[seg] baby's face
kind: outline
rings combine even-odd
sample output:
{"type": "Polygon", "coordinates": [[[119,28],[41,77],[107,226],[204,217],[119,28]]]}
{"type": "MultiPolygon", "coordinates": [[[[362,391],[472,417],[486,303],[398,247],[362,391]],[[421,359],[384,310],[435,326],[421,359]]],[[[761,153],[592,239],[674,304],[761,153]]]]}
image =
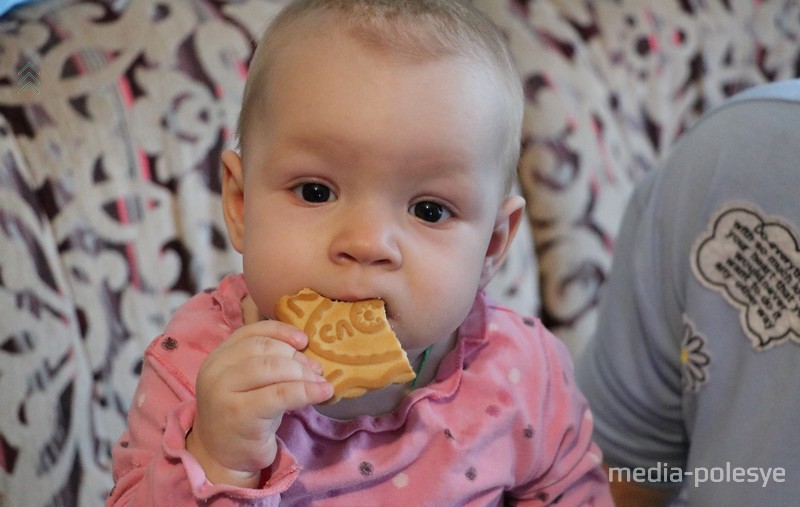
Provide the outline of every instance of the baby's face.
{"type": "Polygon", "coordinates": [[[385,300],[390,322],[406,349],[418,349],[451,335],[466,316],[479,287],[486,254],[493,248],[493,233],[504,198],[500,151],[506,131],[504,90],[485,67],[463,57],[410,62],[366,49],[346,35],[336,33],[315,36],[287,49],[277,58],[266,82],[265,110],[257,112],[244,151],[244,218],[240,245],[232,234],[234,245],[244,253],[244,273],[254,301],[264,315],[272,318],[274,305],[280,297],[309,287],[330,298],[349,301],[377,297],[385,300]]]}

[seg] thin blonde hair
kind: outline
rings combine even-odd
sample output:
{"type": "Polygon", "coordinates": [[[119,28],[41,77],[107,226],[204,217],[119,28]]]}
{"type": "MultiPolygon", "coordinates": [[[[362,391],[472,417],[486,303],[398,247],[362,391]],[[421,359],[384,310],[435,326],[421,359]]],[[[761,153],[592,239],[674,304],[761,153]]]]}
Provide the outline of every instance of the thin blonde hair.
{"type": "Polygon", "coordinates": [[[519,154],[523,108],[523,95],[521,81],[502,34],[486,16],[466,2],[455,0],[295,0],[284,7],[267,28],[253,56],[244,92],[243,103],[238,119],[236,135],[239,149],[244,158],[246,139],[252,123],[252,114],[262,109],[258,107],[273,59],[283,45],[289,45],[301,28],[318,27],[323,22],[332,23],[339,29],[345,30],[368,47],[385,50],[402,57],[420,61],[455,56],[462,56],[474,59],[494,70],[507,90],[508,113],[507,124],[508,138],[502,149],[501,167],[506,170],[505,180],[507,192],[516,177],[519,154]]]}

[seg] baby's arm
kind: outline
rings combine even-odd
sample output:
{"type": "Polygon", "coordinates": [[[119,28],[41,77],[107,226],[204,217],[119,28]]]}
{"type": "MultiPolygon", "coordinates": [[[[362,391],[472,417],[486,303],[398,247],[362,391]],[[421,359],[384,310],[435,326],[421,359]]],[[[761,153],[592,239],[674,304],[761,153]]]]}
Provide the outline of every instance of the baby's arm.
{"type": "Polygon", "coordinates": [[[195,410],[194,392],[181,372],[164,364],[158,356],[158,346],[171,346],[170,337],[165,335],[155,341],[146,351],[140,380],[128,414],[128,428],[112,451],[115,486],[106,505],[195,505],[195,490],[202,497],[202,490],[208,490],[202,468],[185,449],[184,440],[193,423],[195,410]]]}
{"type": "MultiPolygon", "coordinates": [[[[207,459],[203,465],[186,447],[186,437],[196,423],[195,380],[200,366],[207,354],[194,344],[189,344],[165,334],[153,343],[147,350],[139,385],[129,412],[129,428],[113,449],[113,470],[116,484],[107,505],[194,505],[213,496],[224,505],[229,498],[231,504],[241,505],[243,501],[258,501],[260,505],[270,504],[270,494],[278,505],[279,493],[290,485],[297,473],[298,467],[288,452],[275,452],[269,459],[269,480],[257,490],[226,484],[213,464],[209,466],[208,455],[200,456],[207,459]],[[207,465],[215,474],[216,484],[212,484],[204,470],[207,465]]],[[[226,417],[224,411],[211,416],[222,419],[226,417]]],[[[247,368],[238,368],[244,377],[247,368]]]]}
{"type": "Polygon", "coordinates": [[[571,359],[563,344],[542,326],[537,324],[537,340],[546,359],[540,363],[540,381],[542,385],[531,400],[531,406],[539,407],[531,410],[537,414],[538,424],[534,424],[534,453],[531,478],[510,492],[517,505],[594,505],[600,507],[613,506],[607,478],[602,468],[602,455],[598,446],[592,441],[593,423],[587,402],[578,389],[574,379],[571,359]]]}
{"type": "Polygon", "coordinates": [[[209,480],[217,484],[226,484],[249,488],[257,487],[261,481],[262,471],[271,466],[277,454],[277,441],[275,435],[284,412],[324,401],[333,395],[332,387],[321,375],[323,368],[298,351],[307,345],[307,337],[294,327],[277,321],[259,321],[238,329],[206,358],[197,376],[197,411],[193,427],[186,440],[186,447],[195,457],[204,469],[209,480]]]}

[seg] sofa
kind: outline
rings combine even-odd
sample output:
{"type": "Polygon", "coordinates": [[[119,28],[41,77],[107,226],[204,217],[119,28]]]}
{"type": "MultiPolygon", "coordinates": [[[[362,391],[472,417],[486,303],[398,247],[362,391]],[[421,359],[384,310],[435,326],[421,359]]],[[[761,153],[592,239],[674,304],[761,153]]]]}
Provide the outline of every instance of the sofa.
{"type": "MultiPolygon", "coordinates": [[[[248,62],[259,34],[284,2],[280,0],[41,0],[21,5],[0,16],[0,506],[101,506],[111,487],[110,448],[123,431],[146,345],[158,335],[177,305],[241,267],[240,257],[229,246],[220,212],[219,154],[231,146],[248,62]]],[[[701,114],[735,92],[759,83],[798,76],[800,69],[800,6],[796,1],[708,0],[473,0],[505,31],[527,96],[518,187],[528,201],[527,220],[499,276],[488,289],[495,299],[523,313],[538,315],[577,355],[593,335],[597,303],[612,259],[617,228],[632,188],[701,114]]]]}

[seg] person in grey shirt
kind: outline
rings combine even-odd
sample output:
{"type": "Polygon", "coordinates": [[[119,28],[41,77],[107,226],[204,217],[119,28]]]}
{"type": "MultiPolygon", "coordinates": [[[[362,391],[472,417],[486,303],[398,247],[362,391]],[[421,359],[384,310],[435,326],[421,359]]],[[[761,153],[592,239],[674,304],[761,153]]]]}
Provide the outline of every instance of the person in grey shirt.
{"type": "Polygon", "coordinates": [[[577,361],[577,378],[594,412],[595,438],[602,449],[617,505],[689,505],[704,506],[796,505],[800,486],[800,266],[800,80],[786,80],[749,89],[708,113],[678,141],[661,167],[644,179],[634,192],[621,225],[612,270],[602,296],[597,335],[577,361]]]}

